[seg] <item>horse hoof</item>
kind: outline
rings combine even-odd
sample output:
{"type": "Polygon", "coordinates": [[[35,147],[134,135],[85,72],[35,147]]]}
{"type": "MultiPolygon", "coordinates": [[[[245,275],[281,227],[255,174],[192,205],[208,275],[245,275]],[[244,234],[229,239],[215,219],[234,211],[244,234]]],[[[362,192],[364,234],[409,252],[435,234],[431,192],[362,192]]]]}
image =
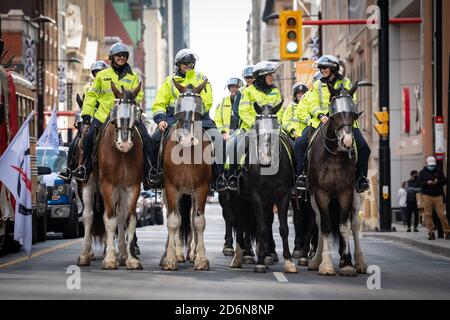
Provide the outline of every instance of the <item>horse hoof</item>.
{"type": "Polygon", "coordinates": [[[301,257],[301,253],[303,253],[299,250],[294,250],[292,253],[292,258],[295,259],[300,259],[301,257]]]}
{"type": "Polygon", "coordinates": [[[355,268],[357,272],[357,273],[362,274],[366,274],[367,272],[367,268],[368,268],[367,264],[363,263],[357,263],[355,264],[355,268]]]}
{"type": "Polygon", "coordinates": [[[96,259],[94,252],[90,252],[89,257],[89,258],[91,261],[95,261],[96,259]]]}
{"type": "Polygon", "coordinates": [[[208,259],[204,258],[197,257],[194,262],[194,270],[202,271],[206,271],[209,270],[209,263],[208,259]]]}
{"type": "Polygon", "coordinates": [[[256,265],[254,271],[256,273],[266,273],[267,269],[265,265],[256,265]]]}
{"type": "Polygon", "coordinates": [[[318,270],[319,275],[336,275],[336,273],[332,265],[327,265],[321,264],[319,267],[319,272],[318,270]]]}
{"type": "Polygon", "coordinates": [[[357,272],[355,268],[349,265],[347,266],[341,267],[339,270],[339,275],[342,276],[357,276],[357,272]]]}
{"type": "Polygon", "coordinates": [[[321,263],[321,258],[320,260],[318,259],[313,259],[309,261],[308,270],[313,271],[318,271],[319,269],[319,267],[321,263]]]}
{"type": "Polygon", "coordinates": [[[126,262],[128,258],[127,256],[121,256],[118,258],[119,264],[119,266],[125,266],[127,265],[126,262]]]}
{"type": "Polygon", "coordinates": [[[77,266],[89,266],[90,264],[90,258],[85,256],[79,256],[78,259],[77,266]]]}
{"type": "Polygon", "coordinates": [[[266,266],[270,265],[274,265],[275,263],[274,258],[271,256],[266,256],[264,262],[264,263],[266,266]]]}
{"type": "Polygon", "coordinates": [[[191,263],[194,263],[196,258],[196,255],[190,255],[187,257],[187,261],[191,263]]]}
{"type": "Polygon", "coordinates": [[[232,248],[224,248],[223,251],[224,256],[233,256],[234,254],[234,249],[232,248]]]}
{"type": "Polygon", "coordinates": [[[298,265],[301,266],[308,266],[309,260],[307,258],[301,257],[298,262],[298,265]]]}
{"type": "Polygon", "coordinates": [[[243,256],[242,259],[242,264],[254,264],[256,263],[254,257],[252,256],[243,256]]]}
{"type": "Polygon", "coordinates": [[[174,271],[178,270],[177,264],[175,259],[171,259],[165,258],[162,264],[161,269],[167,271],[174,271]]]}
{"type": "Polygon", "coordinates": [[[117,259],[106,259],[106,257],[103,261],[102,265],[102,269],[107,270],[114,270],[118,269],[118,263],[117,259]]]}
{"type": "Polygon", "coordinates": [[[230,268],[242,268],[242,263],[241,259],[236,258],[234,257],[231,262],[230,264],[230,268]]]}
{"type": "Polygon", "coordinates": [[[185,257],[182,255],[180,256],[176,256],[177,263],[185,263],[186,261],[185,257]]]}
{"type": "Polygon", "coordinates": [[[126,260],[126,268],[129,270],[143,270],[143,268],[139,260],[135,259],[130,259],[126,260]]]}
{"type": "Polygon", "coordinates": [[[275,252],[276,253],[271,253],[271,255],[275,263],[279,262],[279,258],[277,253],[275,252]]]}
{"type": "Polygon", "coordinates": [[[286,262],[285,260],[284,273],[298,273],[298,270],[295,265],[292,261],[287,260],[286,262]]]}

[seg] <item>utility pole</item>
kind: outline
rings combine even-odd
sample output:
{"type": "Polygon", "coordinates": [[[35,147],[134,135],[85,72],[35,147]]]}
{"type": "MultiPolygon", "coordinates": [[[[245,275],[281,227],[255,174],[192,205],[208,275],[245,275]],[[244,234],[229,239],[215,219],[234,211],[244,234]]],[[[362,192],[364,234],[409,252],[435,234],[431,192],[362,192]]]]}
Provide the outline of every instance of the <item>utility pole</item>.
{"type": "MultiPolygon", "coordinates": [[[[392,196],[391,183],[390,160],[390,152],[389,129],[387,133],[380,135],[379,148],[379,211],[380,231],[392,231],[391,194],[392,196]]],[[[381,18],[380,28],[378,33],[379,59],[379,110],[389,113],[389,14],[388,10],[389,4],[389,0],[378,0],[378,5],[380,9],[380,20],[381,18]]]]}

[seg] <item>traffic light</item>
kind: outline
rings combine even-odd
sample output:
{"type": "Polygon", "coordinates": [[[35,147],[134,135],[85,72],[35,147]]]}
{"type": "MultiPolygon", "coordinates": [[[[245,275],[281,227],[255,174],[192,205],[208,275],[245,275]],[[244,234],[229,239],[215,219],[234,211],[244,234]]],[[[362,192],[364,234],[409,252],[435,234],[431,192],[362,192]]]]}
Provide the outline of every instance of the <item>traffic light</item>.
{"type": "Polygon", "coordinates": [[[299,60],[302,55],[302,11],[281,11],[279,18],[280,24],[280,54],[281,60],[299,60]]]}
{"type": "Polygon", "coordinates": [[[388,111],[381,111],[377,112],[374,112],[374,114],[377,119],[380,123],[379,124],[375,124],[374,126],[377,132],[381,135],[388,135],[389,133],[389,115],[388,111]]]}

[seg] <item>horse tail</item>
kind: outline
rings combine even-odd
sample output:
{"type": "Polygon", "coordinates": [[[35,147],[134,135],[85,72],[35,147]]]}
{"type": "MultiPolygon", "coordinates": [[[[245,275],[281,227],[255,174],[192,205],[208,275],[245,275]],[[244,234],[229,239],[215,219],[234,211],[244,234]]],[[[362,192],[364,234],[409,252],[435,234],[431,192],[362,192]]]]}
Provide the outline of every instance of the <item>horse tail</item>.
{"type": "Polygon", "coordinates": [[[179,210],[181,217],[181,233],[180,235],[183,246],[184,245],[188,244],[188,239],[191,234],[191,218],[190,220],[192,203],[191,196],[184,194],[183,194],[181,198],[179,200],[179,210]]]}
{"type": "Polygon", "coordinates": [[[92,232],[92,236],[97,237],[101,239],[103,239],[104,236],[106,232],[103,217],[105,208],[104,205],[103,199],[100,193],[101,192],[96,191],[94,197],[93,212],[94,210],[92,229],[91,234],[92,232]]]}
{"type": "Polygon", "coordinates": [[[337,242],[340,238],[340,232],[339,228],[340,220],[340,206],[339,201],[335,200],[330,201],[329,210],[329,214],[331,226],[331,233],[333,237],[333,240],[337,242]]]}

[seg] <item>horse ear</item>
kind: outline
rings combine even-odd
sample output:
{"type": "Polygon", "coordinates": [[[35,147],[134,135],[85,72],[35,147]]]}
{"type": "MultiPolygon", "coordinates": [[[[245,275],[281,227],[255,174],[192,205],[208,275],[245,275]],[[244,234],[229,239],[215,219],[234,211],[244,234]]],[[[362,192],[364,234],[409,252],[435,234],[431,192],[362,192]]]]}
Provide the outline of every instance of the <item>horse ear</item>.
{"type": "Polygon", "coordinates": [[[83,100],[80,96],[79,93],[77,93],[76,100],[79,107],[81,109],[83,104],[83,100]]]}
{"type": "Polygon", "coordinates": [[[356,119],[357,119],[363,114],[364,110],[362,111],[357,113],[357,115],[356,119]]]}
{"type": "Polygon", "coordinates": [[[354,97],[353,96],[356,91],[358,87],[359,82],[357,80],[355,83],[348,92],[349,92],[350,96],[354,97]]]}
{"type": "Polygon", "coordinates": [[[172,80],[172,81],[180,93],[184,93],[186,90],[186,88],[184,87],[179,83],[173,79],[172,80]]]}
{"type": "Polygon", "coordinates": [[[205,76],[205,79],[203,83],[196,88],[194,89],[194,93],[199,94],[200,94],[201,91],[205,88],[208,81],[208,80],[205,76]]]}
{"type": "Polygon", "coordinates": [[[139,82],[139,85],[134,89],[132,93],[133,93],[134,97],[136,97],[140,91],[141,90],[142,82],[139,82]]]}
{"type": "Polygon", "coordinates": [[[121,98],[123,95],[117,88],[114,83],[114,82],[111,81],[111,88],[116,98],[121,98]]]}
{"type": "Polygon", "coordinates": [[[263,108],[256,102],[254,102],[253,107],[254,105],[254,109],[257,114],[262,114],[263,110],[263,108]]]}
{"type": "Polygon", "coordinates": [[[280,109],[283,104],[284,100],[281,100],[281,102],[275,106],[272,110],[272,113],[276,115],[280,109]]]}

